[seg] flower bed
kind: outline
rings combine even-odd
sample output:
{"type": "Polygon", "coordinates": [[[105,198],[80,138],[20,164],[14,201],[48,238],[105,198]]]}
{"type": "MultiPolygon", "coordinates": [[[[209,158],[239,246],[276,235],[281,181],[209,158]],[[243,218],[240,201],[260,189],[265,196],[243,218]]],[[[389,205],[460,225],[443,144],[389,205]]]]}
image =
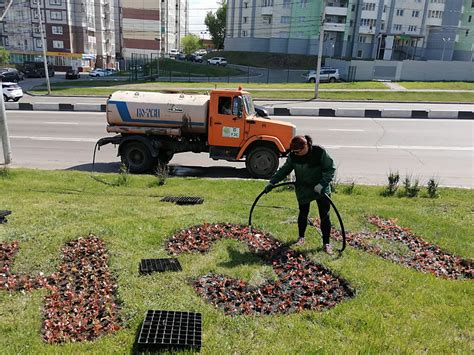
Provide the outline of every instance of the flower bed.
{"type": "Polygon", "coordinates": [[[58,343],[91,340],[115,331],[120,328],[117,305],[114,300],[116,295],[117,286],[114,282],[108,267],[108,256],[104,242],[94,235],[69,242],[62,249],[62,261],[59,267],[59,271],[46,278],[12,274],[10,268],[19,245],[15,242],[8,244],[0,244],[0,288],[12,291],[24,290],[28,291],[36,288],[45,287],[50,290],[51,294],[45,297],[45,303],[43,314],[42,334],[45,341],[49,343],[58,343]]]}
{"type": "MultiPolygon", "coordinates": [[[[437,246],[429,243],[414,234],[407,228],[403,228],[399,226],[392,220],[386,220],[376,216],[367,217],[369,221],[379,229],[374,233],[346,233],[347,243],[351,246],[382,257],[383,258],[396,262],[426,273],[431,273],[438,277],[453,279],[458,279],[465,278],[470,279],[474,278],[474,265],[472,260],[467,260],[451,254],[442,250],[437,246]],[[402,246],[405,250],[399,252],[382,247],[385,240],[394,245],[402,246]]],[[[335,239],[342,240],[340,232],[333,229],[332,234],[335,239]]]]}
{"type": "Polygon", "coordinates": [[[200,277],[193,282],[193,286],[198,294],[208,299],[212,304],[221,309],[228,315],[248,314],[268,314],[297,312],[305,309],[314,310],[321,310],[333,307],[338,303],[354,295],[354,291],[350,288],[346,281],[333,275],[327,268],[310,260],[300,253],[290,249],[283,245],[268,234],[253,228],[251,232],[248,226],[225,224],[205,224],[180,231],[169,239],[166,244],[166,250],[175,255],[185,252],[196,252],[205,253],[210,249],[212,242],[225,238],[229,238],[241,241],[247,244],[250,250],[258,255],[265,261],[271,264],[278,278],[276,282],[268,282],[259,287],[251,287],[245,281],[233,279],[223,275],[210,274],[200,277]]]}

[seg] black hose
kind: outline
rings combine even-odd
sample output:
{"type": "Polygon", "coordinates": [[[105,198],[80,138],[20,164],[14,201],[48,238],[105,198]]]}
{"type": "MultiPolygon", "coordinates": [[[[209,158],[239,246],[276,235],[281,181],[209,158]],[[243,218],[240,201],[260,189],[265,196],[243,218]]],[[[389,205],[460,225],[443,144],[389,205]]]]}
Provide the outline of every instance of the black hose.
{"type": "MultiPolygon", "coordinates": [[[[334,203],[326,193],[323,193],[322,196],[327,199],[333,208],[337,216],[341,229],[342,239],[343,237],[342,244],[342,248],[337,252],[341,253],[345,250],[346,246],[346,236],[343,221],[341,216],[335,204],[334,203]]],[[[252,217],[253,211],[256,205],[261,197],[267,193],[263,190],[257,197],[254,202],[251,208],[249,216],[249,222],[248,222],[250,229],[252,226],[252,217]]],[[[293,182],[286,182],[278,184],[277,184],[272,187],[275,188],[290,185],[295,185],[295,183],[293,182]]]]}

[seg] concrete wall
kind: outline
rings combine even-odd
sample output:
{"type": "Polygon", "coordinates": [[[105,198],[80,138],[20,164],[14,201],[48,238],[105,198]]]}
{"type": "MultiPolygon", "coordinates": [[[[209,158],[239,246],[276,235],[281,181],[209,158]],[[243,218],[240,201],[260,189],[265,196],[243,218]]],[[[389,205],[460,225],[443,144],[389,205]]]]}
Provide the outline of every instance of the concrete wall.
{"type": "Polygon", "coordinates": [[[449,62],[443,61],[413,61],[409,60],[405,61],[347,61],[332,59],[325,59],[325,65],[340,69],[341,78],[347,79],[349,67],[356,67],[356,73],[355,80],[359,81],[379,79],[383,80],[404,81],[474,81],[474,62],[454,61],[449,62]]]}

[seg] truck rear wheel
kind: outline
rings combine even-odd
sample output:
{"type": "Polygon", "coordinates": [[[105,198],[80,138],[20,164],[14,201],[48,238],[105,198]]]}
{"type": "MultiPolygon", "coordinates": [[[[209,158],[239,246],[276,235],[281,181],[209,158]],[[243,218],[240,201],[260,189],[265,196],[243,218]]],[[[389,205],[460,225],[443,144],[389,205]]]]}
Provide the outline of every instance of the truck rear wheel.
{"type": "Polygon", "coordinates": [[[127,144],[122,150],[121,158],[122,162],[128,169],[132,173],[142,173],[150,171],[153,162],[151,154],[148,148],[144,144],[137,142],[132,142],[127,144]]]}
{"type": "Polygon", "coordinates": [[[270,178],[276,171],[278,167],[279,163],[278,155],[273,149],[266,147],[257,147],[251,151],[246,160],[246,167],[252,177],[257,178],[264,178],[262,179],[270,178]]]}

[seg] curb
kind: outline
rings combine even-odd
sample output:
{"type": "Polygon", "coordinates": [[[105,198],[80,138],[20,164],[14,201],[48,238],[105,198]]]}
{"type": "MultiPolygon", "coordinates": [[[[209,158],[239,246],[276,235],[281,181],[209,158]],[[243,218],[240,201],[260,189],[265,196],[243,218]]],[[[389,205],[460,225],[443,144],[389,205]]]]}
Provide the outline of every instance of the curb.
{"type": "MultiPolygon", "coordinates": [[[[379,109],[363,109],[331,108],[278,107],[265,107],[270,116],[303,116],[316,117],[320,116],[327,117],[345,117],[380,118],[406,118],[429,119],[474,119],[474,111],[431,110],[379,109]]],[[[57,103],[11,103],[7,102],[4,107],[8,110],[45,111],[60,111],[69,112],[73,111],[80,112],[106,112],[106,104],[93,104],[81,103],[77,104],[57,103]]]]}
{"type": "Polygon", "coordinates": [[[307,116],[316,117],[320,116],[329,117],[348,117],[383,118],[405,118],[428,119],[474,119],[474,111],[431,110],[416,110],[394,109],[347,109],[333,108],[312,108],[294,107],[290,108],[284,107],[265,107],[270,116],[307,116]]]}
{"type": "Polygon", "coordinates": [[[81,103],[77,104],[61,103],[13,103],[5,102],[5,110],[14,110],[37,111],[66,111],[89,112],[106,112],[106,104],[95,104],[81,103]]]}

